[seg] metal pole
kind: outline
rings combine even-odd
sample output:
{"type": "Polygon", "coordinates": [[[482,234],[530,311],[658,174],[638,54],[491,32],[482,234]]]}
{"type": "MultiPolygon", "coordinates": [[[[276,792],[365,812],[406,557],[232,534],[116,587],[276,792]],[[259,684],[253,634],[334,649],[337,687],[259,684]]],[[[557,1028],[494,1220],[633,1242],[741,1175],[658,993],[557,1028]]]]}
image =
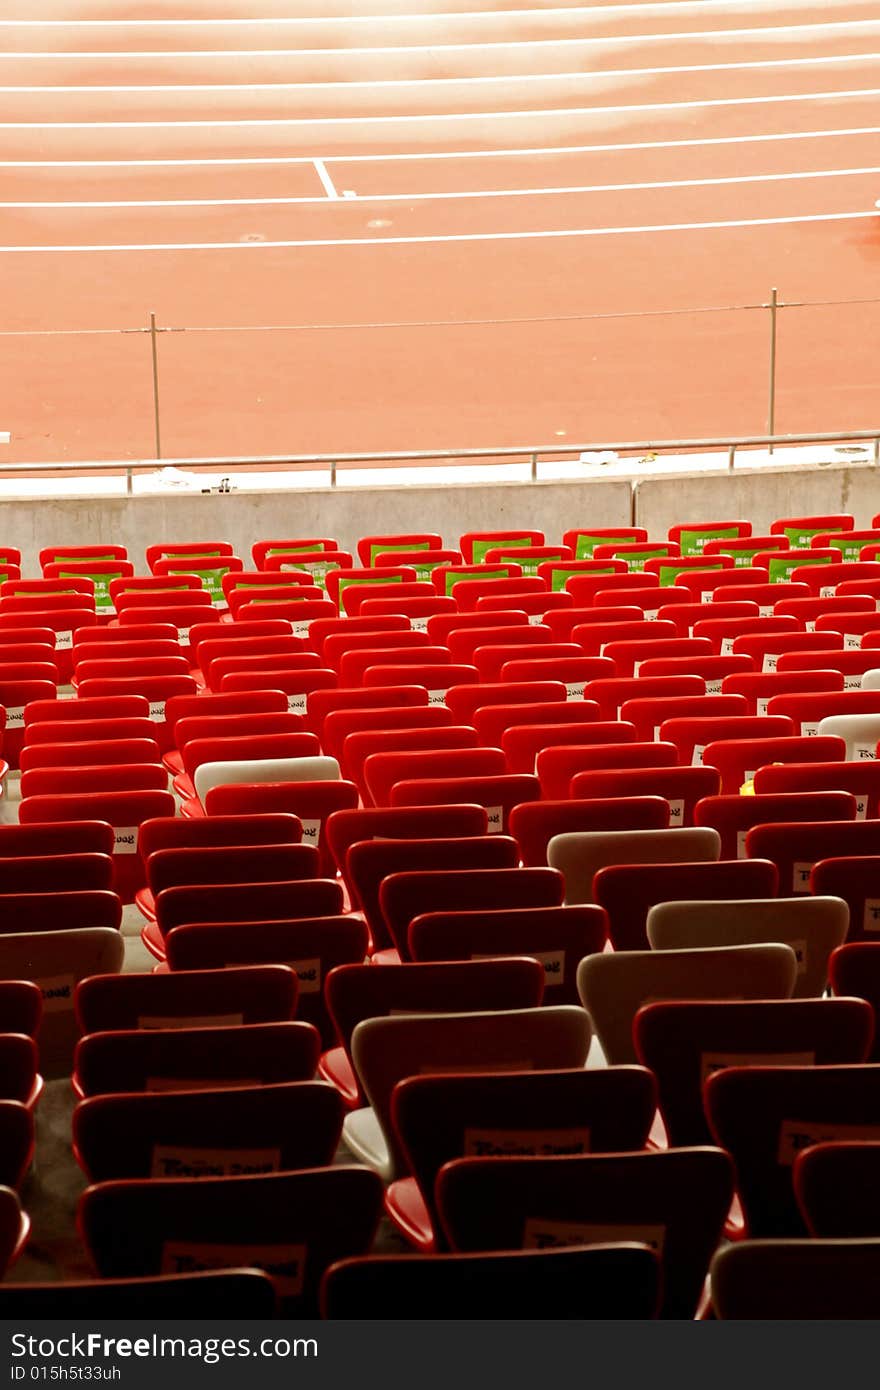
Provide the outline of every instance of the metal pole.
{"type": "Polygon", "coordinates": [[[133,494],[133,471],[130,467],[126,469],[126,494],[130,496],[133,494]]]}
{"type": "Polygon", "coordinates": [[[874,439],[874,446],[873,461],[875,466],[880,465],[880,435],[874,439]]]}
{"type": "Polygon", "coordinates": [[[330,472],[329,479],[331,487],[337,487],[337,465],[335,460],[330,462],[330,472]]]}
{"type": "Polygon", "coordinates": [[[735,445],[730,445],[728,452],[728,467],[730,472],[734,472],[735,460],[735,451],[736,453],[735,445]]]}
{"type": "Polygon", "coordinates": [[[538,462],[536,453],[532,453],[531,458],[531,481],[537,481],[538,475],[538,462]]]}
{"type": "MultiPolygon", "coordinates": [[[[771,436],[775,434],[776,375],[777,341],[778,288],[772,287],[769,307],[770,313],[770,341],[768,418],[767,433],[771,436]]],[[[769,454],[773,453],[772,443],[769,447],[769,454]]]]}
{"type": "Polygon", "coordinates": [[[161,459],[160,405],[157,344],[157,329],[155,312],[150,312],[150,327],[152,362],[155,448],[156,459],[161,459]]]}

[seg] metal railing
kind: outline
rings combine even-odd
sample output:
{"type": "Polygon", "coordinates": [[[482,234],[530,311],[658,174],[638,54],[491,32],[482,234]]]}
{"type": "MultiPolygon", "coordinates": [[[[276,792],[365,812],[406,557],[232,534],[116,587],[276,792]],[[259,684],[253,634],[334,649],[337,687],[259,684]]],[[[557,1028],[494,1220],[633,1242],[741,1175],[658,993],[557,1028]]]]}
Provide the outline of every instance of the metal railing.
{"type": "MultiPolygon", "coordinates": [[[[339,486],[339,473],[373,464],[384,468],[452,464],[460,465],[476,460],[502,465],[517,461],[528,462],[530,481],[554,481],[552,475],[541,479],[540,461],[589,453],[614,453],[625,463],[632,459],[634,476],[647,477],[651,474],[634,466],[661,455],[714,454],[726,457],[727,472],[734,470],[738,451],[824,444],[871,445],[870,464],[880,467],[880,428],[866,430],[708,437],[695,439],[594,442],[444,450],[424,450],[280,456],[196,458],[165,460],[166,465],[229,473],[272,470],[326,472],[329,487],[339,486]]],[[[5,465],[0,471],[0,476],[31,476],[39,474],[113,474],[125,477],[127,494],[132,496],[134,474],[157,471],[156,459],[133,460],[82,462],[41,462],[5,465]]],[[[866,451],[860,449],[858,461],[867,462],[866,451]]],[[[626,472],[610,475],[625,479],[626,472]]]]}
{"type": "MultiPolygon", "coordinates": [[[[463,328],[478,330],[542,324],[595,325],[616,321],[671,320],[727,315],[763,318],[766,331],[767,386],[759,408],[766,423],[765,434],[732,438],[688,439],[602,444],[499,448],[359,454],[341,454],[333,462],[325,455],[261,456],[267,465],[293,468],[328,467],[332,486],[337,469],[369,462],[391,463],[520,458],[533,455],[550,456],[605,449],[621,452],[661,452],[712,449],[732,450],[731,458],[739,448],[764,446],[771,452],[782,443],[825,442],[835,439],[874,440],[873,430],[843,434],[783,435],[777,433],[777,402],[780,370],[786,354],[780,350],[780,324],[784,315],[796,310],[880,307],[880,297],[818,300],[785,300],[774,286],[767,300],[752,303],[684,306],[643,310],[617,310],[525,317],[342,323],[289,323],[242,325],[162,325],[153,311],[143,326],[96,328],[0,329],[0,340],[80,339],[94,340],[124,336],[148,340],[149,392],[154,459],[98,463],[80,459],[76,464],[56,463],[0,464],[3,475],[75,468],[81,471],[120,470],[144,471],[158,460],[179,463],[184,459],[164,459],[167,432],[163,430],[162,373],[170,369],[161,348],[163,338],[204,342],[222,335],[271,338],[282,334],[313,335],[365,333],[378,336],[387,331],[463,328]]],[[[258,458],[219,459],[216,453],[207,458],[186,457],[186,466],[256,468],[258,458]]],[[[204,354],[201,348],[194,358],[196,375],[203,365],[204,354]]],[[[189,380],[176,362],[175,383],[189,380]]],[[[76,372],[76,360],[70,361],[70,371],[76,372]]]]}

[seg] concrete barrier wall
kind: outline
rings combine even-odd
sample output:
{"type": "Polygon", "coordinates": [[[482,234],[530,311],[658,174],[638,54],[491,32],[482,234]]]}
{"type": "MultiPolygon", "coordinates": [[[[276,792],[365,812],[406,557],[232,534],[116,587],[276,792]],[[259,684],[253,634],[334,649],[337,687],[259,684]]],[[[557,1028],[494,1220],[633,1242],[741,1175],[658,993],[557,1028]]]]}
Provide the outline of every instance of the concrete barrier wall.
{"type": "Polygon", "coordinates": [[[247,564],[254,540],[295,536],[332,536],[352,552],[361,535],[437,531],[452,546],[463,531],[532,527],[543,530],[549,542],[559,539],[566,529],[588,525],[601,527],[629,525],[635,503],[635,524],[646,527],[652,538],[662,537],[675,522],[733,518],[751,519],[756,533],[763,533],[779,516],[851,512],[864,528],[880,510],[880,471],[866,463],[770,466],[631,479],[373,487],[143,496],[108,498],[17,499],[0,501],[0,540],[22,549],[24,574],[37,575],[39,549],[52,544],[116,543],[126,545],[138,571],[142,571],[145,545],[159,541],[229,540],[247,564]]]}
{"type": "Polygon", "coordinates": [[[275,492],[183,493],[149,497],[21,499],[0,502],[0,536],[5,543],[21,548],[24,575],[39,574],[38,551],[49,544],[125,544],[138,572],[144,571],[144,547],[152,542],[221,539],[231,541],[236,552],[248,565],[255,540],[299,536],[332,536],[353,553],[361,535],[438,531],[452,547],[462,531],[533,527],[544,530],[549,542],[560,538],[564,530],[580,525],[610,526],[630,524],[631,486],[628,480],[601,482],[544,482],[331,489],[275,492]]]}
{"type": "Polygon", "coordinates": [[[779,517],[841,513],[853,514],[858,528],[868,528],[874,515],[880,513],[880,473],[874,466],[862,462],[837,465],[788,465],[777,468],[765,465],[758,469],[736,467],[732,472],[685,473],[639,480],[635,486],[635,524],[646,528],[652,538],[664,537],[670,526],[678,522],[720,519],[744,519],[752,521],[755,534],[766,534],[771,522],[779,517]]]}

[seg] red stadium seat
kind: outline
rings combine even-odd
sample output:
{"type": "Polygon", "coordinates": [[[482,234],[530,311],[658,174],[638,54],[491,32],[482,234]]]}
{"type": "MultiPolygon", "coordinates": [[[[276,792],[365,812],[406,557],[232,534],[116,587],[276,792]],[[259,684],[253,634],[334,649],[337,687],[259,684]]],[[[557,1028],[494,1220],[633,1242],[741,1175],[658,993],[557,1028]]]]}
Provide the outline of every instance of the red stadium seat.
{"type": "Polygon", "coordinates": [[[368,790],[365,773],[366,762],[370,757],[387,752],[459,750],[476,748],[480,745],[475,730],[468,724],[461,723],[445,726],[401,729],[391,728],[368,729],[346,735],[341,752],[340,765],[345,775],[357,785],[366,804],[373,804],[368,790]]]}
{"type": "Polygon", "coordinates": [[[492,909],[555,906],[561,905],[564,886],[562,875],[550,868],[497,867],[485,868],[412,870],[388,874],[379,886],[379,905],[387,931],[402,961],[412,960],[409,933],[412,922],[424,913],[441,910],[492,909]]]}
{"type": "Polygon", "coordinates": [[[633,1027],[635,1045],[639,1060],[655,1074],[660,1108],[671,1147],[712,1144],[712,1137],[703,1107],[702,1084],[709,1075],[725,1066],[777,1064],[785,1057],[795,1065],[822,1065],[864,1062],[873,1032],[873,1019],[860,1000],[851,998],[835,1000],[719,1001],[660,1001],[643,1006],[636,1014],[633,1027]]]}
{"type": "MultiPolygon", "coordinates": [[[[631,741],[631,727],[621,721],[593,721],[587,716],[584,722],[514,724],[502,732],[501,743],[510,771],[523,773],[535,771],[537,756],[544,750],[556,746],[595,745],[631,741]]],[[[574,702],[574,708],[580,708],[579,702],[574,702]]]]}
{"type": "Polygon", "coordinates": [[[595,906],[551,906],[428,911],[411,920],[408,932],[410,952],[414,961],[471,961],[493,957],[532,956],[540,962],[544,971],[544,1004],[578,1004],[576,966],[584,956],[604,949],[607,937],[606,919],[602,909],[595,906]]]}
{"type": "Polygon", "coordinates": [[[733,1192],[733,1169],[728,1155],[714,1148],[701,1148],[645,1153],[561,1157],[463,1158],[444,1165],[437,1177],[436,1197],[442,1229],[454,1250],[541,1248],[552,1242],[632,1239],[636,1236],[659,1251],[663,1272],[662,1317],[693,1319],[702,1292],[711,1255],[716,1249],[733,1192]]]}
{"type": "MultiPolygon", "coordinates": [[[[876,1026],[877,1011],[880,1006],[880,941],[856,940],[849,941],[832,952],[829,963],[829,980],[833,994],[838,997],[853,997],[866,1000],[874,1010],[875,1024],[870,1048],[864,1059],[875,1063],[880,1059],[880,1031],[876,1026]]],[[[859,923],[853,923],[851,910],[851,935],[859,923]]]]}
{"type": "Polygon", "coordinates": [[[845,758],[846,745],[843,739],[820,737],[809,738],[792,736],[776,738],[739,738],[714,741],[706,745],[703,752],[703,761],[717,768],[721,774],[723,794],[736,795],[745,784],[752,782],[758,768],[772,764],[815,762],[826,762],[845,758]]]}
{"type": "Polygon", "coordinates": [[[791,721],[781,717],[772,718],[743,715],[709,715],[666,719],[659,725],[658,736],[676,746],[680,763],[702,765],[704,749],[707,745],[722,739],[776,739],[793,735],[794,731],[791,721]]]}
{"type": "Polygon", "coordinates": [[[406,1240],[422,1253],[446,1248],[434,1199],[435,1181],[443,1165],[472,1152],[498,1155],[637,1151],[644,1147],[655,1108],[655,1089],[650,1073],[640,1068],[597,1071],[521,1071],[506,1075],[412,1076],[398,1083],[391,1096],[391,1118],[395,1134],[413,1175],[393,1181],[386,1192],[386,1211],[406,1240]]]}
{"type": "Polygon", "coordinates": [[[355,883],[348,873],[348,851],[355,843],[377,839],[404,839],[459,838],[470,835],[486,836],[488,821],[485,808],[474,805],[462,805],[421,808],[361,808],[333,813],[327,822],[327,841],[353,907],[360,907],[360,901],[355,883]]]}
{"type": "Polygon", "coordinates": [[[813,867],[819,861],[833,858],[880,855],[880,821],[857,821],[848,822],[832,821],[798,823],[786,822],[756,826],[748,832],[746,839],[746,853],[748,857],[770,858],[778,865],[780,877],[780,893],[786,895],[811,892],[810,884],[813,867]]]}
{"type": "MultiPolygon", "coordinates": [[[[668,828],[670,819],[669,803],[655,795],[629,795],[615,793],[613,798],[575,798],[560,800],[546,800],[521,804],[512,811],[509,820],[509,832],[517,840],[523,864],[527,866],[542,866],[547,864],[547,846],[555,835],[581,831],[606,831],[640,829],[651,830],[668,828]]],[[[613,777],[616,788],[619,779],[632,774],[631,770],[614,770],[610,772],[592,772],[578,775],[585,777],[613,777]]]]}
{"type": "Polygon", "coordinates": [[[571,779],[570,792],[573,798],[599,799],[657,797],[662,798],[668,803],[668,827],[691,826],[698,823],[695,819],[695,810],[701,799],[716,796],[720,788],[720,775],[713,766],[664,766],[660,767],[590,770],[579,772],[571,779]]]}
{"type": "MultiPolygon", "coordinates": [[[[457,869],[513,869],[517,862],[516,842],[504,835],[462,835],[431,839],[409,839],[365,840],[351,844],[346,855],[346,879],[354,888],[353,899],[365,915],[375,948],[386,949],[395,945],[389,934],[380,903],[380,892],[383,880],[390,875],[407,871],[433,871],[457,869]]],[[[478,808],[481,817],[486,815],[484,808],[478,808]]]]}
{"type": "Polygon", "coordinates": [[[307,1317],[317,1315],[319,1282],[326,1268],[341,1258],[370,1250],[382,1207],[382,1183],[378,1175],[361,1166],[339,1166],[287,1173],[181,1180],[150,1179],[101,1183],[87,1189],[81,1200],[78,1219],[83,1238],[101,1277],[141,1275],[202,1265],[207,1259],[226,1259],[233,1268],[245,1262],[273,1274],[284,1314],[307,1317]],[[217,1231],[223,1229],[223,1245],[217,1250],[217,1231]]]}
{"type": "Polygon", "coordinates": [[[857,847],[852,853],[836,854],[832,850],[827,857],[822,856],[814,866],[810,879],[810,890],[813,894],[840,897],[847,903],[849,910],[848,942],[854,942],[879,940],[876,934],[880,929],[880,856],[876,851],[860,854],[857,847]]]}
{"type": "Polygon", "coordinates": [[[678,901],[759,899],[776,896],[778,879],[774,864],[754,859],[687,863],[608,865],[595,874],[593,891],[595,901],[605,909],[608,919],[609,938],[616,951],[642,951],[649,947],[646,926],[649,909],[658,903],[678,901]]]}
{"type": "Polygon", "coordinates": [[[505,959],[374,966],[356,962],[340,967],[327,976],[326,995],[338,1043],[321,1057],[319,1074],[336,1087],[350,1108],[367,1103],[351,1059],[351,1039],[357,1025],[366,1019],[401,1013],[464,1013],[476,1011],[520,1010],[539,1006],[543,996],[543,969],[534,959],[505,959]]]}
{"type": "Polygon", "coordinates": [[[857,810],[856,798],[850,791],[825,791],[781,792],[773,794],[762,793],[751,796],[710,794],[699,801],[694,810],[693,824],[715,828],[722,838],[721,856],[727,859],[744,858],[746,835],[755,825],[802,820],[855,820],[857,810]]]}
{"type": "Polygon", "coordinates": [[[20,819],[22,823],[87,820],[104,820],[114,828],[115,840],[112,861],[114,890],[125,903],[132,902],[138,889],[144,885],[144,869],[138,850],[139,827],[143,821],[156,816],[173,816],[175,812],[174,798],[169,791],[154,790],[150,791],[123,791],[89,792],[78,794],[30,796],[20,805],[20,819]]]}
{"type": "MultiPolygon", "coordinates": [[[[643,697],[635,686],[633,696],[626,699],[620,708],[620,718],[632,722],[640,739],[649,740],[659,737],[660,728],[667,721],[680,722],[690,717],[707,719],[717,717],[722,719],[748,714],[746,702],[739,697],[722,694],[677,695],[670,692],[662,692],[658,695],[643,697]]],[[[675,678],[659,677],[661,681],[675,678]]]]}
{"type": "Polygon", "coordinates": [[[863,1137],[880,1137],[880,1068],[854,1064],[817,1066],[747,1066],[726,1068],[709,1077],[705,1084],[705,1103],[711,1131],[737,1163],[737,1186],[749,1236],[761,1238],[780,1235],[801,1236],[807,1232],[796,1202],[792,1181],[793,1165],[800,1150],[816,1141],[851,1136],[855,1125],[863,1137]]]}
{"type": "Polygon", "coordinates": [[[538,801],[540,797],[540,785],[536,777],[524,774],[461,775],[450,772],[447,776],[406,779],[395,782],[391,787],[389,801],[390,806],[428,806],[446,804],[473,803],[487,807],[488,833],[508,833],[510,813],[519,804],[538,801]]]}

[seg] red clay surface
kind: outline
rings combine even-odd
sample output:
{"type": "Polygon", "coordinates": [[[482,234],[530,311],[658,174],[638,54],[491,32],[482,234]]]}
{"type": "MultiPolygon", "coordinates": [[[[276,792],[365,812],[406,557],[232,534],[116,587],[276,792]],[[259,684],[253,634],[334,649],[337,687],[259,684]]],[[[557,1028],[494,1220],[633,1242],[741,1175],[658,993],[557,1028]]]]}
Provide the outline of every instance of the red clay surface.
{"type": "MultiPolygon", "coordinates": [[[[785,302],[880,298],[879,16],[872,2],[763,4],[761,0],[668,0],[664,3],[538,7],[474,0],[334,0],[336,11],[316,17],[306,0],[212,0],[210,21],[191,4],[7,0],[0,25],[0,295],[0,427],[14,434],[3,461],[148,457],[152,449],[151,347],[143,329],[152,309],[168,332],[159,339],[164,455],[177,457],[471,447],[748,433],[766,428],[768,312],[753,307],[705,314],[697,309],[764,305],[774,284],[785,302]]],[[[874,428],[880,303],[785,309],[779,319],[778,431],[874,428]]]]}

